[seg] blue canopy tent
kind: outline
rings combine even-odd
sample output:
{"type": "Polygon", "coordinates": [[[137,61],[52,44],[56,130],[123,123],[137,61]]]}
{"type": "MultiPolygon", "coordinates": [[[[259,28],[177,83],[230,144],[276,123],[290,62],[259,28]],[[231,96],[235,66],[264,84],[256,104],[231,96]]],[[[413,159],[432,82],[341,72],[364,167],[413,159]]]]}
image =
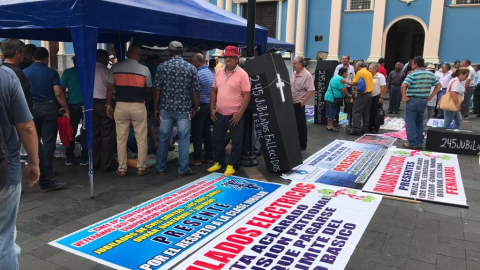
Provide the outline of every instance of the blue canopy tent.
{"type": "MultiPolygon", "coordinates": [[[[247,33],[247,24],[246,20],[202,0],[45,0],[5,0],[0,2],[0,37],[7,37],[23,39],[73,42],[74,49],[76,56],[85,110],[87,137],[90,161],[89,176],[92,198],[93,196],[93,174],[91,161],[92,137],[92,111],[94,79],[97,43],[115,43],[117,52],[121,52],[118,58],[123,59],[125,44],[133,38],[141,42],[154,41],[158,39],[178,40],[209,44],[213,43],[222,45],[246,43],[247,33]]],[[[255,38],[256,43],[264,52],[267,41],[268,29],[256,25],[255,38]]]]}

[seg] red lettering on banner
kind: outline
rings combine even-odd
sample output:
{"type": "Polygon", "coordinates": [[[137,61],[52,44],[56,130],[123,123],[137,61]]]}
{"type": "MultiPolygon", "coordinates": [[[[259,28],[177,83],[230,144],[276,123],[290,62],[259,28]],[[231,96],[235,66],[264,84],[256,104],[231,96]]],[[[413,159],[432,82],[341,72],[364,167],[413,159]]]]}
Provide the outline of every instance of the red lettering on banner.
{"type": "MultiPolygon", "coordinates": [[[[235,230],[235,234],[227,235],[223,241],[216,245],[209,251],[205,253],[204,257],[214,261],[210,263],[200,259],[193,262],[191,266],[187,267],[187,270],[215,270],[220,269],[237,256],[247,245],[252,243],[256,237],[262,235],[262,231],[242,227],[235,230]],[[216,264],[218,262],[221,264],[216,264]]],[[[279,219],[291,208],[299,202],[301,198],[315,188],[315,184],[310,184],[298,183],[295,187],[290,189],[278,199],[266,207],[254,217],[244,224],[259,228],[267,229],[279,219]]]]}
{"type": "Polygon", "coordinates": [[[331,170],[336,171],[344,172],[354,164],[357,160],[364,152],[362,151],[352,151],[349,156],[348,156],[335,167],[331,170]]]}
{"type": "Polygon", "coordinates": [[[445,167],[445,175],[446,189],[446,193],[449,194],[454,195],[458,195],[458,190],[456,181],[455,168],[453,167],[445,167]]]}
{"type": "Polygon", "coordinates": [[[379,180],[374,189],[375,192],[386,193],[390,194],[394,193],[398,181],[399,181],[404,165],[406,158],[404,157],[400,157],[392,156],[389,160],[382,174],[381,175],[379,180]]]}

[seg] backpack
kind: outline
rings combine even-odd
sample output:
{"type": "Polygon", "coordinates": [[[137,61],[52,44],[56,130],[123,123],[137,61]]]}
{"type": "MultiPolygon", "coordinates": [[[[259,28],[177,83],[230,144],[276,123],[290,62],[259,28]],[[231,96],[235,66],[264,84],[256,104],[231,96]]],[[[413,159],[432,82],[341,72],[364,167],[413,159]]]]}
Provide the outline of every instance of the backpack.
{"type": "Polygon", "coordinates": [[[361,77],[358,82],[357,85],[357,92],[360,93],[365,93],[366,89],[366,85],[365,81],[363,77],[361,77]]]}
{"type": "Polygon", "coordinates": [[[8,173],[8,169],[9,165],[8,164],[8,149],[4,140],[3,136],[0,131],[0,183],[6,179],[8,173]]]}

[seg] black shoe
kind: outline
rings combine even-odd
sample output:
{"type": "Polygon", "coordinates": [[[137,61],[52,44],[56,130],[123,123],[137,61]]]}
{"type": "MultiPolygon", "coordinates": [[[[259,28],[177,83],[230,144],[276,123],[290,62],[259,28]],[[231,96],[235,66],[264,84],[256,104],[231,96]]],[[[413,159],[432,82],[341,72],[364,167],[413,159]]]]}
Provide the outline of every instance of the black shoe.
{"type": "Polygon", "coordinates": [[[117,168],[113,166],[105,168],[103,168],[101,169],[101,173],[106,173],[114,171],[118,170],[117,169],[117,168]]]}
{"type": "Polygon", "coordinates": [[[179,174],[178,175],[179,178],[181,178],[194,175],[196,174],[196,171],[194,171],[189,168],[185,173],[179,174]]]}
{"type": "Polygon", "coordinates": [[[395,112],[391,111],[388,111],[388,114],[393,114],[395,112]]]}
{"type": "Polygon", "coordinates": [[[363,134],[360,132],[353,132],[353,131],[349,133],[349,135],[356,136],[360,136],[363,134]]]}
{"type": "Polygon", "coordinates": [[[66,183],[66,181],[60,181],[52,180],[48,186],[42,187],[41,186],[41,191],[43,192],[47,192],[57,190],[63,187],[66,183]]]}
{"type": "Polygon", "coordinates": [[[371,134],[378,134],[378,130],[373,130],[372,129],[371,134]]]}
{"type": "Polygon", "coordinates": [[[399,111],[395,111],[394,114],[400,114],[400,112],[399,111]]]}

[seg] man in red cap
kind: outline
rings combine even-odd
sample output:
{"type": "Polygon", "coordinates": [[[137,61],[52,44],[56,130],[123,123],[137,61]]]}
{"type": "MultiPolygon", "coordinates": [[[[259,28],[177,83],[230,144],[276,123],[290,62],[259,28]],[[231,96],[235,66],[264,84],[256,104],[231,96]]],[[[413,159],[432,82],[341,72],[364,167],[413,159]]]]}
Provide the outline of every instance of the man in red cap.
{"type": "Polygon", "coordinates": [[[250,98],[250,92],[251,88],[248,74],[243,69],[238,66],[239,60],[239,52],[237,47],[233,46],[227,46],[224,53],[225,67],[217,72],[214,81],[211,94],[211,118],[214,123],[213,136],[214,165],[207,170],[211,173],[225,168],[226,163],[225,151],[227,130],[230,130],[230,135],[232,144],[232,148],[228,164],[225,171],[224,175],[227,176],[233,175],[238,169],[237,165],[241,158],[243,129],[243,115],[248,105],[250,98]]]}

